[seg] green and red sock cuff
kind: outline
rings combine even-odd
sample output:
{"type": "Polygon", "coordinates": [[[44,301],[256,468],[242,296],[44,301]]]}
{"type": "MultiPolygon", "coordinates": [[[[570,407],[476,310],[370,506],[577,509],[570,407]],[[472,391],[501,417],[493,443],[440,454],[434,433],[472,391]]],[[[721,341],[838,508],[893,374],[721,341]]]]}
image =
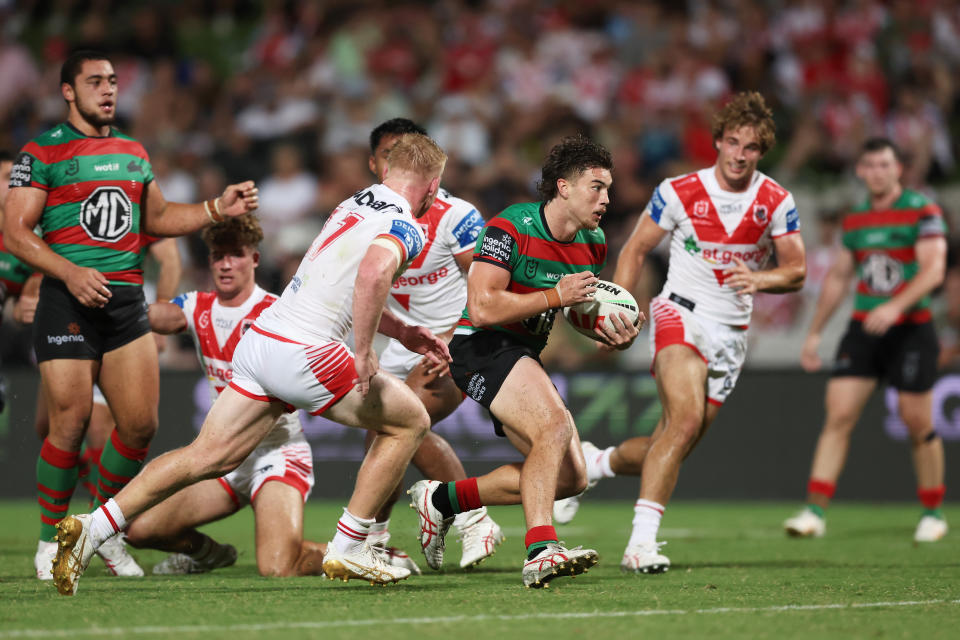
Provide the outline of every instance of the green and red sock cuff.
{"type": "Polygon", "coordinates": [[[79,452],[71,452],[60,449],[50,443],[48,439],[44,439],[39,457],[49,465],[62,469],[68,469],[76,466],[80,456],[79,452]]]}
{"type": "Polygon", "coordinates": [[[820,494],[825,496],[829,499],[832,499],[835,493],[836,487],[836,483],[816,479],[810,477],[807,487],[808,494],[820,494]]]}
{"type": "Polygon", "coordinates": [[[528,559],[532,558],[550,543],[557,543],[558,537],[554,527],[550,525],[534,526],[528,530],[525,537],[525,544],[528,554],[528,559]]]}
{"type": "MultiPolygon", "coordinates": [[[[115,428],[111,433],[109,442],[118,453],[123,457],[129,460],[140,462],[144,461],[148,452],[148,447],[140,449],[128,446],[120,440],[117,430],[115,428]]],[[[105,446],[104,451],[108,448],[105,446]]]]}
{"type": "Polygon", "coordinates": [[[926,488],[918,487],[917,491],[917,495],[921,503],[925,509],[932,510],[939,509],[943,501],[945,493],[945,484],[938,485],[940,486],[926,488]]]}
{"type": "Polygon", "coordinates": [[[480,499],[477,478],[472,477],[466,479],[457,481],[448,485],[453,487],[456,495],[456,501],[459,507],[459,512],[465,512],[474,510],[483,506],[480,499]]]}

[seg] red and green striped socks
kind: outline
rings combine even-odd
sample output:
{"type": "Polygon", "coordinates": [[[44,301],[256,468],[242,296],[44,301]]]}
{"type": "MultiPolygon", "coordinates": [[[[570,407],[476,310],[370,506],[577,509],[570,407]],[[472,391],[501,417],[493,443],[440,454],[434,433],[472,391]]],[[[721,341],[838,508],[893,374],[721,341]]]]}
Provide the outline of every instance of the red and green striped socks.
{"type": "Polygon", "coordinates": [[[38,499],[41,523],[40,540],[52,542],[56,533],[56,526],[67,514],[67,510],[78,479],[78,465],[79,453],[66,451],[58,448],[45,439],[36,466],[38,499]]]}
{"type": "Polygon", "coordinates": [[[449,518],[461,513],[477,509],[483,506],[479,494],[477,478],[473,477],[453,482],[440,483],[432,497],[433,506],[441,513],[444,518],[449,518]]]}
{"type": "Polygon", "coordinates": [[[539,554],[549,543],[558,543],[558,537],[554,527],[549,525],[530,527],[525,536],[525,543],[527,550],[527,560],[531,560],[539,554]]]}
{"type": "Polygon", "coordinates": [[[944,518],[941,507],[945,493],[945,484],[940,484],[939,486],[926,488],[918,487],[917,492],[918,497],[924,508],[923,515],[928,515],[940,519],[944,518]]]}
{"type": "Polygon", "coordinates": [[[116,429],[114,429],[104,447],[100,456],[100,461],[97,469],[96,492],[93,508],[97,508],[116,495],[142,468],[148,449],[135,449],[124,444],[120,439],[116,429]]]}

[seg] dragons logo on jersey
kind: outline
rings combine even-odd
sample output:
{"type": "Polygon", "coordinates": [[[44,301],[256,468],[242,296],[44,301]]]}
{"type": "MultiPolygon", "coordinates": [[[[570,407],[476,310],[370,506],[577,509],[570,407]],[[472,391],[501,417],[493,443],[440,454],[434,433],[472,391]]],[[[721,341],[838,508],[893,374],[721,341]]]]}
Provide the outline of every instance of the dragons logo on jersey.
{"type": "Polygon", "coordinates": [[[903,265],[886,254],[877,252],[870,254],[863,262],[861,268],[862,278],[871,292],[883,295],[891,295],[904,280],[903,265]]]}
{"type": "Polygon", "coordinates": [[[80,209],[80,225],[93,240],[113,243],[118,241],[131,230],[133,221],[132,210],[132,204],[124,191],[118,187],[110,186],[97,187],[83,202],[80,209]]]}

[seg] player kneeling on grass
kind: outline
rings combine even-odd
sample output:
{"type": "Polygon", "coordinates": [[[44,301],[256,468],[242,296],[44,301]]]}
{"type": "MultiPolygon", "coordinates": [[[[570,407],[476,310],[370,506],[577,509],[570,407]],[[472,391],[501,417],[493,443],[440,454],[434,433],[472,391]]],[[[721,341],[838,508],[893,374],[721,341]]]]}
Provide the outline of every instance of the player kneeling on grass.
{"type": "MultiPolygon", "coordinates": [[[[559,541],[551,520],[552,501],[581,492],[586,484],[584,464],[574,420],[539,360],[558,309],[591,299],[606,259],[606,241],[598,225],[609,201],[612,161],[607,149],[582,137],[566,138],[552,149],[543,168],[540,186],[543,202],[518,204],[507,208],[485,225],[479,236],[468,277],[468,302],[451,342],[451,375],[462,391],[489,409],[498,435],[506,437],[526,457],[524,462],[502,466],[483,476],[452,482],[420,481],[411,488],[412,506],[419,512],[421,545],[428,564],[436,568],[442,561],[445,534],[456,514],[488,505],[522,504],[528,529],[526,536],[527,557],[522,570],[522,582],[527,587],[541,587],[555,577],[578,575],[598,561],[597,551],[579,548],[568,549],[559,541]]],[[[616,330],[602,326],[609,345],[626,349],[639,332],[622,313],[616,330]]]]}
{"type": "MultiPolygon", "coordinates": [[[[221,478],[204,480],[187,487],[137,517],[126,531],[131,546],[155,548],[173,553],[153,569],[154,574],[200,573],[235,563],[237,550],[230,545],[221,545],[194,528],[230,515],[249,503],[255,512],[257,567],[264,576],[321,575],[324,546],[303,539],[303,504],[313,487],[312,452],[303,434],[297,413],[283,413],[263,441],[235,470],[221,478]]],[[[258,220],[251,214],[216,224],[203,232],[214,283],[214,292],[187,292],[170,302],[151,304],[149,315],[152,330],[165,335],[186,330],[193,335],[202,368],[206,373],[214,401],[232,377],[231,357],[241,337],[257,317],[278,298],[255,285],[254,273],[259,261],[258,245],[263,236],[258,220]]]]}
{"type": "Polygon", "coordinates": [[[386,565],[366,541],[374,516],[401,479],[410,460],[430,425],[428,414],[411,389],[393,376],[378,372],[377,357],[372,345],[376,330],[398,339],[409,349],[440,362],[450,357],[446,344],[424,328],[405,325],[383,308],[392,282],[424,247],[425,239],[417,220],[433,205],[447,156],[428,136],[407,135],[391,150],[384,183],[372,185],[342,202],[330,216],[280,298],[257,318],[240,340],[232,358],[233,378],[215,401],[194,443],[156,458],[114,498],[92,514],[67,517],[58,528],[59,551],[54,567],[54,581],[61,594],[72,595],[95,549],[140,514],[192,483],[225,475],[238,467],[275,428],[277,419],[292,405],[349,426],[372,429],[379,433],[358,472],[355,489],[322,562],[324,571],[329,577],[359,578],[383,585],[409,577],[409,570],[386,565]],[[352,327],[356,356],[343,343],[352,327]]]}

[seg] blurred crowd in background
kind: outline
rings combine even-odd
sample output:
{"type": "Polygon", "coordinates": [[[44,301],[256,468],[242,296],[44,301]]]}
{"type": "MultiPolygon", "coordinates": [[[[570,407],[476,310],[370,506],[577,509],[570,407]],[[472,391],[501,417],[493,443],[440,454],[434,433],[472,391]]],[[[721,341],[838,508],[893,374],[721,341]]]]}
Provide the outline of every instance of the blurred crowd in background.
{"type": "MultiPolygon", "coordinates": [[[[258,281],[279,293],[328,213],[340,200],[374,181],[367,168],[369,130],[386,119],[402,115],[423,124],[450,156],[442,185],[490,217],[511,203],[534,200],[540,164],[548,148],[562,136],[581,131],[609,146],[615,163],[612,203],[603,223],[613,256],[604,276],[610,277],[618,251],[659,180],[714,163],[709,115],[735,90],[759,89],[775,112],[778,142],[760,167],[795,193],[808,250],[808,283],[800,295],[757,297],[750,362],[756,366],[793,366],[837,237],[838,222],[845,209],[862,196],[852,172],[857,150],[866,136],[889,135],[906,153],[904,185],[930,193],[944,209],[954,242],[960,241],[960,192],[954,131],[959,127],[957,72],[960,62],[960,2],[930,0],[666,1],[612,0],[365,1],[359,0],[145,2],[101,0],[0,0],[0,148],[16,149],[66,116],[58,81],[61,62],[70,48],[97,48],[110,54],[119,77],[118,127],[145,145],[166,199],[190,203],[219,194],[226,183],[253,178],[260,185],[260,215],[266,234],[258,281]]],[[[960,272],[953,260],[937,313],[947,366],[960,328],[960,272]]],[[[560,329],[546,357],[559,367],[587,367],[598,358],[589,342],[560,329]]],[[[180,289],[209,288],[205,251],[197,237],[180,241],[186,272],[180,289]]],[[[21,329],[4,328],[4,363],[25,361],[21,329]]],[[[667,262],[665,250],[648,270],[647,295],[656,294],[667,262]]],[[[164,353],[165,365],[195,367],[188,344],[164,353]]],[[[620,358],[622,366],[643,366],[649,356],[644,340],[620,358]]]]}

